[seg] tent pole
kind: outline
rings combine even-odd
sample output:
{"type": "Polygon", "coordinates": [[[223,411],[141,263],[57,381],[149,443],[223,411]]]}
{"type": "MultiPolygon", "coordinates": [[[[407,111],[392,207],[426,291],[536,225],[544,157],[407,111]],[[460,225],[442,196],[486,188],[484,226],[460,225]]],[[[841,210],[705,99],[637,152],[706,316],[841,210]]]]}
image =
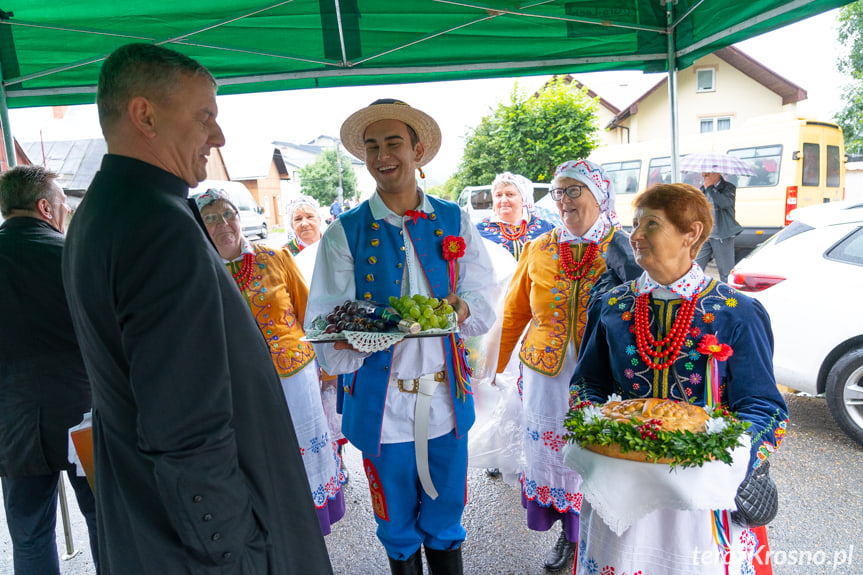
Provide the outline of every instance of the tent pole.
{"type": "Polygon", "coordinates": [[[679,136],[678,113],[677,82],[676,39],[676,29],[673,25],[673,8],[674,0],[668,0],[666,4],[667,16],[668,41],[667,56],[669,101],[671,125],[671,174],[673,182],[680,182],[679,159],[679,136]]]}
{"type": "Polygon", "coordinates": [[[0,69],[0,126],[2,130],[7,160],[8,170],[16,166],[16,156],[15,152],[14,141],[12,137],[8,113],[8,108],[7,104],[6,91],[3,85],[2,69],[0,69]]]}

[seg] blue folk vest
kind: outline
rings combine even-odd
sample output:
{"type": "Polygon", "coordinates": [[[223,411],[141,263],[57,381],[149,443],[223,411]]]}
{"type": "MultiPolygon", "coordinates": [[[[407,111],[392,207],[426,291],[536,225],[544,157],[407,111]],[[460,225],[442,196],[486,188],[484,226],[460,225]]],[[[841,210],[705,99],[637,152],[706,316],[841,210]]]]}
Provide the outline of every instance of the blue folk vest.
{"type": "MultiPolygon", "coordinates": [[[[401,230],[382,219],[374,220],[367,201],[339,217],[353,257],[356,289],[356,299],[365,299],[388,305],[389,296],[400,296],[405,263],[405,248],[401,230]]],[[[365,359],[362,367],[352,375],[343,376],[342,432],[356,447],[366,453],[379,454],[382,423],[393,355],[391,347],[365,359]]],[[[444,298],[449,292],[448,264],[441,253],[444,236],[460,234],[461,212],[456,204],[428,197],[434,209],[427,219],[419,218],[415,223],[408,221],[410,235],[417,258],[435,298],[444,298]]],[[[452,404],[454,409],[456,434],[460,437],[467,433],[475,419],[473,397],[469,394],[463,399],[457,395],[452,349],[445,338],[438,340],[444,351],[452,404]]]]}

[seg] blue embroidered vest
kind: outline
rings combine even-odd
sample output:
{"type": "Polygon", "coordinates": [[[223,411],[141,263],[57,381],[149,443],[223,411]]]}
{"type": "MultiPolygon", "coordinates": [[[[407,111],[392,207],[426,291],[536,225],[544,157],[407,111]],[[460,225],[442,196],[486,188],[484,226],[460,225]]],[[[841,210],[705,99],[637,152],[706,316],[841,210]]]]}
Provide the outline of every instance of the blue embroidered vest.
{"type": "MultiPolygon", "coordinates": [[[[366,299],[387,305],[390,296],[400,297],[405,263],[405,248],[400,229],[381,220],[374,220],[367,201],[339,217],[354,259],[356,299],[366,299]]],[[[393,355],[391,347],[365,359],[362,367],[355,374],[343,376],[342,432],[358,449],[371,454],[379,454],[382,423],[393,355]]],[[[408,220],[410,235],[417,258],[435,298],[444,298],[449,292],[448,266],[442,255],[443,236],[460,235],[461,213],[456,204],[428,197],[434,209],[427,219],[420,218],[414,223],[408,220]]],[[[460,437],[467,433],[475,419],[473,397],[469,394],[463,399],[457,396],[456,378],[453,361],[453,352],[445,337],[438,340],[429,339],[428,344],[437,343],[442,346],[445,355],[451,401],[454,409],[456,434],[460,437]]]]}

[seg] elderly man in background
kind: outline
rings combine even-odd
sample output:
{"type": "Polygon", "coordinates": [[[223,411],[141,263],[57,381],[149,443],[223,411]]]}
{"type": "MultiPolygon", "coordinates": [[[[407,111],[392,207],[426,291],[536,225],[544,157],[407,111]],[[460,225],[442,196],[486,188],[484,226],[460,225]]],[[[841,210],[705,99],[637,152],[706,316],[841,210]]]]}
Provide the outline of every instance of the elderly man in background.
{"type": "MultiPolygon", "coordinates": [[[[20,166],[0,175],[0,212],[6,220],[0,227],[0,402],[0,467],[7,524],[13,544],[14,569],[17,575],[60,575],[55,530],[60,471],[75,469],[67,460],[68,429],[79,424],[91,405],[90,385],[74,330],[62,283],[61,266],[66,216],[69,212],[64,192],[55,181],[57,175],[37,166],[20,166]]],[[[71,472],[69,478],[88,528],[94,562],[98,565],[95,500],[87,480],[71,472]]]]}
{"type": "Polygon", "coordinates": [[[711,258],[715,259],[720,281],[727,282],[729,274],[735,263],[734,244],[735,237],[741,233],[744,228],[736,221],[735,209],[736,186],[727,181],[718,173],[702,173],[703,184],[700,189],[705,194],[713,209],[713,216],[715,224],[709,238],[702,246],[696,260],[701,268],[705,269],[711,258]]]}
{"type": "Polygon", "coordinates": [[[237,286],[207,236],[194,207],[187,202],[188,189],[204,179],[209,149],[225,144],[217,121],[216,86],[213,76],[197,62],[177,52],[150,44],[129,44],[113,52],[102,65],[96,102],[108,152],[71,225],[63,262],[64,283],[93,389],[93,422],[96,489],[103,567],[112,575],[165,574],[328,574],[332,571],[310,493],[290,414],[268,348],[237,286]]]}

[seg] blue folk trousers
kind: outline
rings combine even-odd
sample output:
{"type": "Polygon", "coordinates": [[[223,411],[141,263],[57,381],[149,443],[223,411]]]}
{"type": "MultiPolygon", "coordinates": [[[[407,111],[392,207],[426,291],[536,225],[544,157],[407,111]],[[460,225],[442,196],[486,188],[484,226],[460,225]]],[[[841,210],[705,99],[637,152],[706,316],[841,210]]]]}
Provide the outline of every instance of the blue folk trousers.
{"type": "MultiPolygon", "coordinates": [[[[7,524],[13,545],[13,558],[15,575],[60,575],[55,533],[57,512],[59,471],[52,474],[15,478],[2,477],[3,497],[7,524]]],[[[92,554],[98,572],[98,550],[95,499],[86,478],[69,473],[69,480],[75,492],[79,507],[87,524],[92,554]]]]}
{"type": "Polygon", "coordinates": [[[378,536],[389,557],[398,560],[405,560],[416,552],[422,545],[435,550],[457,549],[465,539],[466,531],[460,523],[466,501],[467,449],[467,435],[457,439],[454,430],[446,435],[430,440],[428,444],[430,475],[439,496],[433,500],[422,489],[417,472],[414,442],[382,444],[379,457],[363,452],[364,469],[369,480],[378,536]]]}

